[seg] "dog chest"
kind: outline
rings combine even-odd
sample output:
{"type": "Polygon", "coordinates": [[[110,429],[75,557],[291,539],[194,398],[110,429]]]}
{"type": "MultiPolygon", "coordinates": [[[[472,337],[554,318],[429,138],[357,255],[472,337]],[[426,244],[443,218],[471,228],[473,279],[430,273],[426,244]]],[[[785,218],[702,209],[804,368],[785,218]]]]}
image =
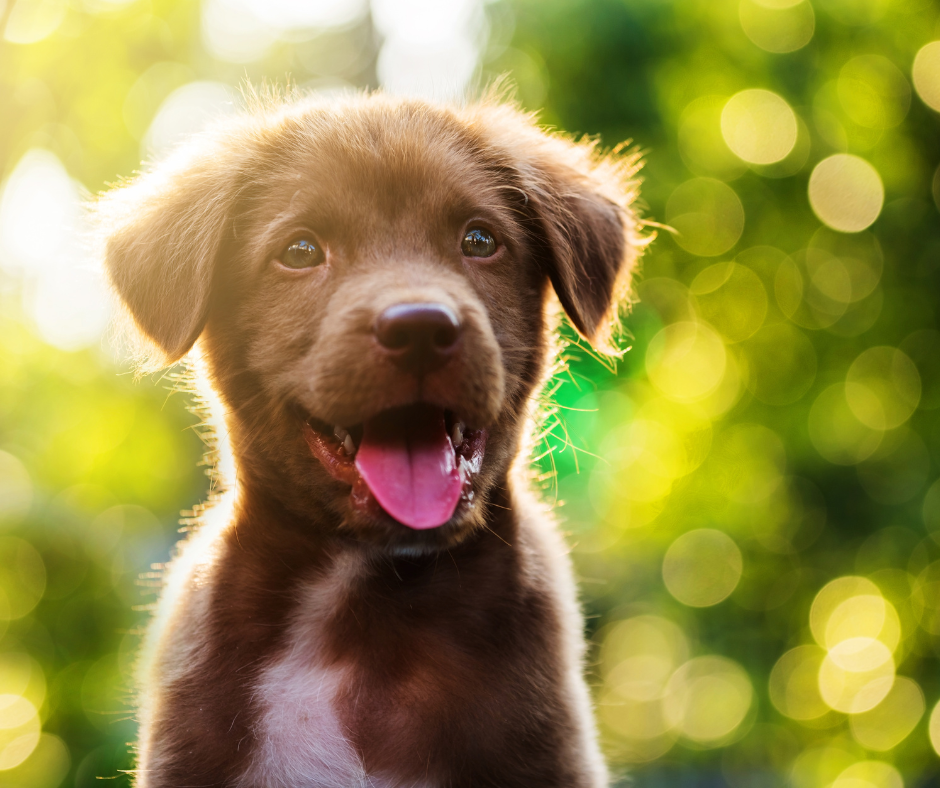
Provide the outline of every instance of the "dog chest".
{"type": "Polygon", "coordinates": [[[309,788],[356,788],[369,785],[358,758],[344,731],[335,711],[334,704],[343,672],[311,663],[310,652],[295,647],[263,673],[254,697],[261,713],[256,736],[256,751],[241,784],[269,788],[295,786],[309,788]]]}
{"type": "Polygon", "coordinates": [[[337,712],[336,701],[349,672],[345,669],[325,667],[310,662],[310,653],[296,647],[264,672],[255,695],[261,714],[256,736],[256,750],[249,767],[240,782],[241,786],[255,788],[436,788],[428,783],[403,782],[388,775],[368,774],[348,737],[348,733],[337,712]]]}
{"type": "Polygon", "coordinates": [[[402,782],[389,775],[368,774],[351,740],[352,734],[339,713],[340,696],[349,694],[349,682],[356,681],[350,667],[333,663],[324,656],[327,622],[356,580],[362,566],[355,559],[340,559],[325,576],[304,585],[282,650],[260,673],[252,693],[257,714],[254,751],[248,767],[238,784],[244,788],[435,788],[427,783],[402,782]]]}

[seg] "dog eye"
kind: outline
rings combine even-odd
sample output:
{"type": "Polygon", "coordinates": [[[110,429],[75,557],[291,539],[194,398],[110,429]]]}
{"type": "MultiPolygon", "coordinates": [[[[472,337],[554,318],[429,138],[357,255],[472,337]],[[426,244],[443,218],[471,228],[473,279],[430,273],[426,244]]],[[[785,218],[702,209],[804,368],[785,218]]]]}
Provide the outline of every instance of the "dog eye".
{"type": "Polygon", "coordinates": [[[497,246],[495,239],[489,231],[481,228],[474,228],[467,231],[462,241],[461,248],[464,255],[468,257],[484,258],[492,256],[496,252],[497,246]]]}
{"type": "Polygon", "coordinates": [[[301,239],[290,244],[280,256],[279,261],[285,266],[292,269],[299,269],[315,267],[324,262],[325,256],[323,251],[319,244],[309,239],[301,239]]]}

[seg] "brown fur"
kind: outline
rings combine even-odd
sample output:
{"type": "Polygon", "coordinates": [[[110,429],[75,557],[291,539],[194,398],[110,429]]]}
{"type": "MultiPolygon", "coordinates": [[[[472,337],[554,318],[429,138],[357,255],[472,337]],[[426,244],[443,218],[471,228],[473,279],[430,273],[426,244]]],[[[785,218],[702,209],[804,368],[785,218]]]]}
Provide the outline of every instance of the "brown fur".
{"type": "Polygon", "coordinates": [[[197,341],[207,376],[221,403],[238,472],[230,496],[174,560],[150,638],[142,688],[138,786],[467,786],[596,788],[607,783],[581,674],[582,624],[564,546],[548,514],[528,493],[522,449],[551,346],[551,288],[580,334],[603,348],[642,242],[633,212],[635,157],[600,157],[593,145],[548,134],[512,107],[491,100],[459,109],[370,95],[322,104],[312,100],[259,108],[202,136],[152,171],[101,199],[98,209],[110,279],[141,332],[153,343],[158,365],[178,361],[197,341]],[[420,532],[351,508],[349,488],[330,477],[302,439],[301,426],[307,413],[328,424],[353,424],[384,409],[419,400],[454,409],[473,427],[489,429],[486,453],[469,501],[441,528],[420,532]],[[375,353],[371,326],[384,307],[407,301],[442,302],[459,315],[463,328],[459,353],[443,368],[418,380],[375,353]],[[276,698],[277,665],[288,658],[335,683],[329,710],[302,707],[282,731],[264,698],[276,698]],[[312,772],[303,745],[271,750],[273,738],[302,737],[309,710],[312,734],[337,724],[363,777],[344,778],[312,772]],[[330,255],[320,268],[291,272],[271,262],[293,237],[316,231],[330,255]],[[487,261],[462,259],[458,239],[468,220],[481,220],[496,233],[501,250],[487,261]]]}

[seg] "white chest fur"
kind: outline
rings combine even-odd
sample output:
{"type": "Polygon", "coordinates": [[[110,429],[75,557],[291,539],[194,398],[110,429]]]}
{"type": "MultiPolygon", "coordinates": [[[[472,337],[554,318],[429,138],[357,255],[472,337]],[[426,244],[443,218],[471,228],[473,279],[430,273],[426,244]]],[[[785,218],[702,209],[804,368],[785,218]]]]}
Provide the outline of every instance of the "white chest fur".
{"type": "Polygon", "coordinates": [[[322,648],[324,623],[337,604],[342,603],[359,567],[355,559],[337,561],[326,577],[309,582],[301,591],[296,613],[292,618],[286,646],[277,659],[262,672],[253,696],[260,713],[256,731],[256,748],[249,767],[238,782],[240,788],[433,788],[426,784],[404,783],[391,777],[367,774],[335,709],[336,698],[347,677],[347,669],[326,664],[322,648]]]}
{"type": "Polygon", "coordinates": [[[250,766],[240,783],[247,788],[364,788],[370,784],[335,712],[334,701],[342,679],[342,672],[317,665],[317,654],[297,643],[291,645],[282,658],[265,671],[255,693],[255,698],[261,711],[256,740],[256,750],[250,766]]]}

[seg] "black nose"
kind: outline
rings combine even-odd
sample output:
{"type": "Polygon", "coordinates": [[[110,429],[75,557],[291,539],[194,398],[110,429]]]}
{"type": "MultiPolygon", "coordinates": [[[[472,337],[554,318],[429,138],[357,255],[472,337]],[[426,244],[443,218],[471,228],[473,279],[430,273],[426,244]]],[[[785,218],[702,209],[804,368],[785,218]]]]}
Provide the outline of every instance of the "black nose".
{"type": "Polygon", "coordinates": [[[375,324],[374,333],[381,347],[392,361],[403,370],[419,376],[433,371],[443,366],[453,354],[460,334],[460,323],[453,311],[442,303],[408,303],[396,304],[384,310],[379,316],[375,324]]]}

